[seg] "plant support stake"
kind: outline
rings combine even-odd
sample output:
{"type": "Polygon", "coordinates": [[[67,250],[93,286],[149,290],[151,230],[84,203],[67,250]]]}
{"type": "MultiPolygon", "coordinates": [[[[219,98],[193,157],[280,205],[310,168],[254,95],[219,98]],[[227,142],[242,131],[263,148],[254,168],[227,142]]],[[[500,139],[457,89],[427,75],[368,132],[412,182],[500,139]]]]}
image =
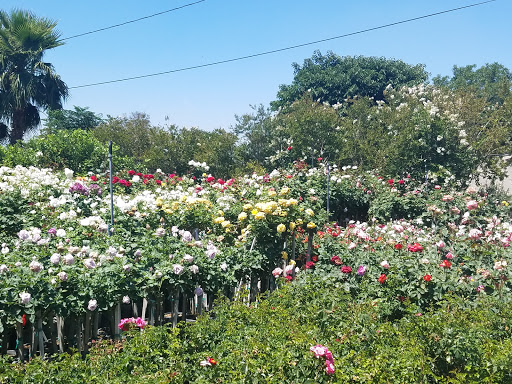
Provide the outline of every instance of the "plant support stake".
{"type": "Polygon", "coordinates": [[[329,219],[330,204],[329,195],[329,190],[330,174],[330,170],[329,163],[327,160],[326,167],[327,174],[326,187],[326,200],[327,218],[329,219]]]}
{"type": "Polygon", "coordinates": [[[110,225],[108,229],[108,235],[111,236],[112,234],[113,227],[114,223],[114,219],[113,198],[113,168],[112,147],[112,141],[109,141],[109,168],[110,196],[110,200],[111,220],[110,225]]]}

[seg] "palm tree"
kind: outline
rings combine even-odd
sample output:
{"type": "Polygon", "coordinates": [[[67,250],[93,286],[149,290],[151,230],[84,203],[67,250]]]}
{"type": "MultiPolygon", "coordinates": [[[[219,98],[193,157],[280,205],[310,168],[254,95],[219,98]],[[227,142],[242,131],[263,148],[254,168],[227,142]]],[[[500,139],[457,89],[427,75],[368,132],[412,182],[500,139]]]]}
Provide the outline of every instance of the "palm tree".
{"type": "Polygon", "coordinates": [[[29,11],[13,10],[9,14],[0,10],[0,139],[8,139],[11,144],[23,138],[25,132],[36,127],[40,121],[39,110],[61,109],[63,100],[68,96],[68,87],[55,72],[52,64],[43,61],[43,56],[46,50],[54,48],[64,44],[60,39],[60,33],[55,30],[56,23],[50,20],[37,17],[29,11]]]}

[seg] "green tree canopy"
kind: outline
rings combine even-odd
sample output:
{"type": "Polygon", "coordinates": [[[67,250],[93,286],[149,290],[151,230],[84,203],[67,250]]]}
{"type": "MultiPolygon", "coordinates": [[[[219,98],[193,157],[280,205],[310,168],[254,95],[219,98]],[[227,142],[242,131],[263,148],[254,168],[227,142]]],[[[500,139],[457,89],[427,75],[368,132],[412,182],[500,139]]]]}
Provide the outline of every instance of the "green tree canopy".
{"type": "Polygon", "coordinates": [[[512,73],[508,68],[496,62],[491,64],[486,64],[478,69],[474,64],[461,67],[453,66],[453,75],[451,78],[447,76],[442,77],[438,75],[433,80],[434,85],[446,87],[452,90],[466,90],[477,94],[478,96],[486,98],[489,102],[502,104],[506,98],[511,94],[512,84],[512,73]]]}
{"type": "Polygon", "coordinates": [[[385,88],[389,85],[395,88],[420,84],[427,80],[428,76],[424,64],[410,65],[400,60],[372,57],[357,56],[353,57],[349,56],[341,57],[329,51],[325,56],[316,50],[312,57],[305,60],[302,66],[296,63],[293,64],[294,72],[294,78],[291,85],[281,85],[277,95],[277,100],[271,103],[272,108],[276,110],[290,104],[299,99],[307,92],[311,93],[312,99],[322,103],[326,102],[333,106],[355,96],[363,96],[372,97],[376,100],[383,100],[385,88]]]}
{"type": "Polygon", "coordinates": [[[9,13],[0,10],[0,139],[8,138],[11,144],[23,138],[25,132],[36,127],[40,121],[39,110],[58,109],[62,108],[62,102],[69,92],[66,85],[56,73],[52,64],[43,61],[44,53],[48,50],[62,45],[59,33],[55,30],[56,22],[43,18],[39,18],[30,12],[19,10],[14,10],[9,13]]]}
{"type": "Polygon", "coordinates": [[[96,127],[103,122],[102,116],[88,110],[88,107],[82,107],[74,106],[74,110],[65,110],[61,109],[48,111],[48,117],[45,122],[45,131],[48,133],[53,133],[60,130],[66,130],[70,131],[78,129],[88,130],[96,127]]]}

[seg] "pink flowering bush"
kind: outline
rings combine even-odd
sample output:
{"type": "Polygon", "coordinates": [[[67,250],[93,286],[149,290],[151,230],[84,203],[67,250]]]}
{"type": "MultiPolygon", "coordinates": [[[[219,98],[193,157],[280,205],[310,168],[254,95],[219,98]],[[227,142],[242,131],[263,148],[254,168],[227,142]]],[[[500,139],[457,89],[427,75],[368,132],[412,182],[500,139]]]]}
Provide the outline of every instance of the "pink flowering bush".
{"type": "Polygon", "coordinates": [[[133,317],[129,318],[123,318],[118,325],[118,328],[123,331],[128,331],[132,329],[134,328],[132,327],[138,327],[141,331],[146,325],[146,323],[142,318],[138,317],[136,318],[133,317]]]}

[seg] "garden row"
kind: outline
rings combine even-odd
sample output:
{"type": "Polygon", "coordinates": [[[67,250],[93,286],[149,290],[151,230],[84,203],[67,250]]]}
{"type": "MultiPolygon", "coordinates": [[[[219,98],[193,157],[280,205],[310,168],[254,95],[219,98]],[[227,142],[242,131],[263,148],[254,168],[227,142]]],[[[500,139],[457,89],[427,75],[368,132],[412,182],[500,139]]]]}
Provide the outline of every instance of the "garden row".
{"type": "Polygon", "coordinates": [[[351,169],[331,170],[329,176],[331,213],[325,210],[327,173],[325,167],[309,169],[300,163],[290,170],[275,171],[268,175],[222,180],[207,174],[202,163],[191,163],[195,170],[189,175],[143,174],[132,171],[120,172],[114,179],[114,226],[110,226],[110,198],[106,176],[92,174],[76,177],[70,169],[62,174],[35,168],[0,168],[0,196],[4,216],[0,266],[0,312],[3,351],[17,347],[19,357],[23,356],[23,344],[27,340],[41,352],[47,336],[62,351],[68,344],[84,350],[102,325],[113,335],[122,316],[141,316],[152,323],[163,323],[167,315],[175,324],[180,310],[183,321],[188,312],[202,312],[205,292],[210,299],[220,292],[231,298],[247,285],[250,289],[247,300],[254,300],[257,291],[279,286],[301,274],[312,274],[320,279],[333,278],[356,301],[373,301],[387,311],[388,318],[400,318],[409,307],[422,311],[451,292],[472,300],[488,295],[507,299],[510,289],[509,258],[512,232],[508,202],[470,189],[458,192],[447,185],[433,185],[428,188],[409,178],[393,180],[351,169]],[[350,220],[358,215],[370,218],[367,222],[350,220]],[[332,222],[333,218],[341,219],[342,226],[332,222]]]}

